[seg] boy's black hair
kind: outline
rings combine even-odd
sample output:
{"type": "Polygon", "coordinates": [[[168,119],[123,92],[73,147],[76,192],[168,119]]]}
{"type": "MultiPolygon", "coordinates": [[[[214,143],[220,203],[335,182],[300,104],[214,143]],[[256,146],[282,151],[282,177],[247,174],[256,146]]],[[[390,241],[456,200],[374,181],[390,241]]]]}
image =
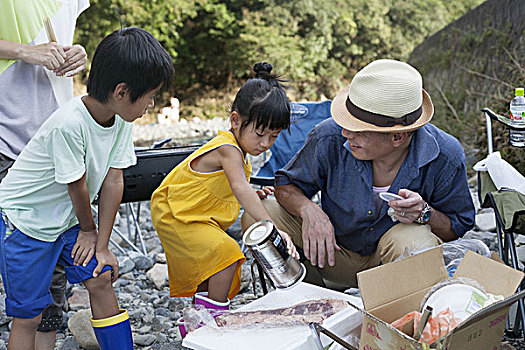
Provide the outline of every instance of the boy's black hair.
{"type": "Polygon", "coordinates": [[[265,129],[288,129],[290,124],[290,103],[286,95],[285,88],[281,83],[284,82],[279,75],[271,74],[272,65],[265,62],[255,64],[254,69],[256,76],[245,83],[237,93],[230,112],[236,111],[241,117],[240,134],[253,121],[256,130],[262,127],[265,129]]]}
{"type": "Polygon", "coordinates": [[[103,39],[97,47],[93,59],[87,83],[87,93],[101,103],[107,102],[109,96],[118,84],[125,82],[130,93],[130,101],[134,103],[139,98],[160,85],[170,86],[173,79],[174,70],[171,58],[156,39],[148,32],[139,28],[132,27],[117,30],[103,39]]]}

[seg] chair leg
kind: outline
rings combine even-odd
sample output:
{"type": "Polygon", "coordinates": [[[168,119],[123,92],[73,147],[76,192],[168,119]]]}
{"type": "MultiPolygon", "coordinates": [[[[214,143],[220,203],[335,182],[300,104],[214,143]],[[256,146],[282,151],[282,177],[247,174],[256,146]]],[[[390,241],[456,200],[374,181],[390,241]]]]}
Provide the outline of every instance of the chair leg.
{"type": "MultiPolygon", "coordinates": [[[[517,311],[513,329],[512,328],[511,332],[514,337],[520,337],[520,332],[525,324],[525,307],[523,299],[518,299],[518,309],[517,311]]],[[[511,266],[516,269],[519,269],[519,265],[518,261],[517,254],[515,247],[514,234],[511,232],[505,232],[505,238],[507,242],[507,246],[510,256],[512,264],[511,266]]],[[[522,285],[519,286],[518,292],[522,290],[522,285]]],[[[524,334],[525,337],[525,331],[524,334]]]]}
{"type": "Polygon", "coordinates": [[[500,227],[497,221],[496,222],[496,232],[498,244],[498,252],[500,257],[504,262],[507,266],[508,265],[507,262],[508,261],[507,254],[504,254],[505,251],[504,246],[503,232],[502,232],[500,227]]]}
{"type": "MultiPolygon", "coordinates": [[[[138,214],[135,214],[135,211],[132,205],[130,203],[125,204],[127,205],[129,204],[129,212],[135,228],[135,233],[134,244],[136,244],[137,239],[137,235],[140,241],[142,249],[141,253],[145,255],[147,255],[147,251],[142,235],[139,224],[140,205],[140,201],[138,204],[137,210],[139,211],[138,214]]],[[[129,230],[128,232],[130,236],[130,241],[131,239],[131,233],[129,230]]]]}
{"type": "Polygon", "coordinates": [[[253,260],[250,267],[252,279],[252,283],[253,291],[254,295],[257,296],[256,287],[256,280],[257,280],[255,272],[255,268],[257,268],[257,272],[258,270],[260,284],[264,295],[268,293],[264,272],[262,271],[262,267],[260,266],[256,260],[253,260]]]}

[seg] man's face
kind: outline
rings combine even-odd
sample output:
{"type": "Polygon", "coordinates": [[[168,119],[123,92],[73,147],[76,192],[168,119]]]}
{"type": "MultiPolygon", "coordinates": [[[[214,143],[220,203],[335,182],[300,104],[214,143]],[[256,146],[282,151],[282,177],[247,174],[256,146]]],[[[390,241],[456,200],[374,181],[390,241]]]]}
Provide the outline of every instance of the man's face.
{"type": "Polygon", "coordinates": [[[379,160],[387,158],[395,148],[392,144],[393,134],[374,132],[354,132],[343,128],[342,134],[349,142],[352,154],[356,159],[363,160],[379,160]]]}

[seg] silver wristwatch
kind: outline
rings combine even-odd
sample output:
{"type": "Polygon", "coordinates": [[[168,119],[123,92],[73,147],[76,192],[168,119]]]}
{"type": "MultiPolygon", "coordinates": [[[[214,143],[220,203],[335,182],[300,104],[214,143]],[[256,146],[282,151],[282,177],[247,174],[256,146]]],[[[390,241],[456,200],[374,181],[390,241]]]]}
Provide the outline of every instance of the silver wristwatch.
{"type": "Polygon", "coordinates": [[[431,207],[425,202],[423,202],[423,208],[419,216],[415,221],[416,223],[421,224],[427,224],[431,216],[431,207]]]}

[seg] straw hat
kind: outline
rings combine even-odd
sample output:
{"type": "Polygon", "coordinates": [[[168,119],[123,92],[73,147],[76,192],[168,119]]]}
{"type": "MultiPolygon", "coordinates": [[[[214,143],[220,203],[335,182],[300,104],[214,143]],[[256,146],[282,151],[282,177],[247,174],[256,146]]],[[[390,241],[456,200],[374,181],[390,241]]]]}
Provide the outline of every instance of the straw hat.
{"type": "Polygon", "coordinates": [[[398,61],[386,59],[381,59],[367,65],[355,75],[350,85],[340,90],[332,102],[331,113],[335,122],[347,130],[354,131],[396,132],[411,131],[419,128],[430,121],[433,115],[434,108],[430,97],[422,87],[422,78],[418,71],[408,64],[398,61]]]}

